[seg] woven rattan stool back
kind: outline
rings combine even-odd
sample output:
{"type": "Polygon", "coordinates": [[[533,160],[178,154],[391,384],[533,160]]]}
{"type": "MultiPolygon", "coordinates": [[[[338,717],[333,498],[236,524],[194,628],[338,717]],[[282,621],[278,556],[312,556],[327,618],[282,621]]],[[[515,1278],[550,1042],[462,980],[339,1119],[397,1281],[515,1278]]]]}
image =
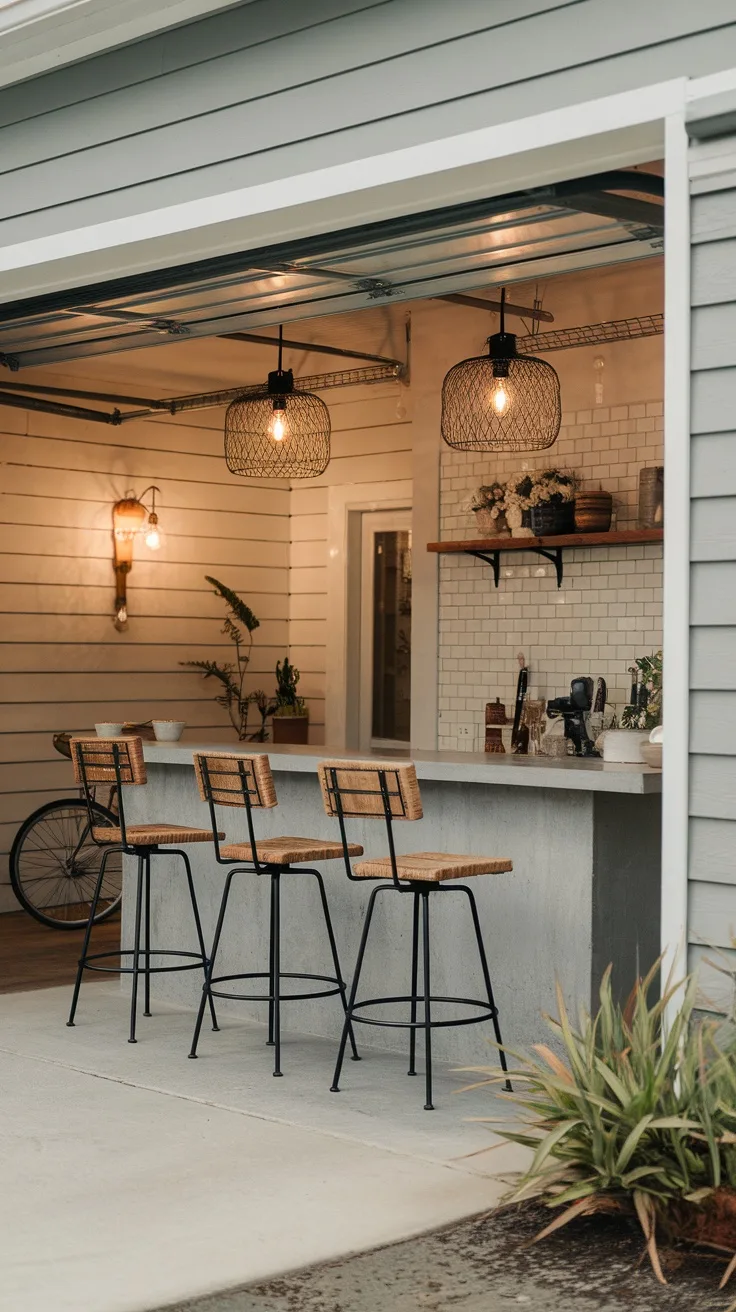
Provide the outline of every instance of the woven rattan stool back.
{"type": "Polygon", "coordinates": [[[272,808],[277,805],[276,792],[268,756],[264,754],[255,754],[248,756],[225,753],[198,753],[193,756],[195,773],[200,794],[203,800],[220,806],[272,808]]]}
{"type": "Polygon", "coordinates": [[[117,801],[117,810],[122,846],[127,850],[128,845],[123,797],[123,786],[146,785],[147,778],[141,737],[93,738],[79,738],[73,737],[70,742],[72,764],[76,782],[81,785],[87,805],[92,839],[97,842],[95,827],[100,823],[94,812],[95,789],[98,784],[109,784],[111,788],[111,804],[114,795],[117,801]]]}
{"type": "Polygon", "coordinates": [[[388,812],[392,820],[420,820],[423,814],[421,799],[414,765],[410,763],[328,760],[319,764],[318,771],[326,813],[334,818],[338,816],[385,819],[388,812]]]}
{"type": "Polygon", "coordinates": [[[83,788],[100,783],[132,785],[146,785],[147,779],[141,737],[91,738],[72,737],[70,744],[75,781],[83,788]]]}

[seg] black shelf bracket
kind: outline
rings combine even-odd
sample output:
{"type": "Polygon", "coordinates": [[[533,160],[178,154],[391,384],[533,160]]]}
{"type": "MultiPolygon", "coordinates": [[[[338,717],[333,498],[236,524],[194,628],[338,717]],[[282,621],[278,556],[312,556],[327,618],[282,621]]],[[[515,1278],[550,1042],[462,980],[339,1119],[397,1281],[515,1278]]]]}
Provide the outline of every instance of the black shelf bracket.
{"type": "Polygon", "coordinates": [[[545,558],[555,565],[557,582],[557,589],[561,588],[563,576],[563,549],[558,547],[547,549],[536,547],[533,549],[536,554],[545,558]]]}
{"type": "MultiPolygon", "coordinates": [[[[530,545],[527,549],[531,552],[543,557],[552,563],[555,567],[557,583],[557,588],[561,589],[563,577],[563,548],[557,547],[548,549],[530,545]]],[[[495,587],[499,588],[500,568],[500,559],[502,548],[491,551],[469,550],[464,553],[492,566],[495,587]]]]}
{"type": "Polygon", "coordinates": [[[496,550],[491,552],[486,552],[475,550],[464,553],[478,559],[492,566],[495,587],[498,588],[499,584],[500,566],[500,550],[496,550]]]}

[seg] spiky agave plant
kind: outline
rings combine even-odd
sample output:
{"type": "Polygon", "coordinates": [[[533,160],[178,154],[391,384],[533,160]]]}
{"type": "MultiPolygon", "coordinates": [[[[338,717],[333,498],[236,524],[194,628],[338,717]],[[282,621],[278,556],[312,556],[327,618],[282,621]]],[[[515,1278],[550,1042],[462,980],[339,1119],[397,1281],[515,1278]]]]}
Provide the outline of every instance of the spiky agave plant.
{"type": "MultiPolygon", "coordinates": [[[[235,651],[235,662],[221,662],[206,660],[182,661],[181,665],[202,670],[204,679],[213,678],[221,685],[221,691],[215,697],[215,701],[227,711],[232,724],[241,741],[248,738],[248,722],[250,706],[253,701],[266,696],[262,693],[244,693],[244,682],[250,660],[254,630],[259,627],[259,621],[249,606],[230,588],[211,576],[204,576],[217,596],[226,602],[227,610],[222,631],[233,643],[235,651]]],[[[250,737],[265,738],[265,715],[262,714],[261,730],[250,737]]]]}
{"type": "MultiPolygon", "coordinates": [[[[639,1219],[654,1273],[664,1284],[657,1239],[684,1239],[734,1253],[722,1281],[724,1285],[736,1267],[736,1044],[731,1032],[720,1038],[718,1021],[694,1021],[696,980],[686,980],[684,1001],[666,1033],[663,1014],[680,986],[670,986],[654,1004],[648,996],[660,966],[659,961],[637,986],[623,1009],[612,997],[610,967],[603,977],[596,1016],[582,1010],[577,1028],[571,1023],[559,985],[557,991],[558,1018],[546,1018],[562,1056],[545,1044],[534,1045],[532,1055],[506,1050],[518,1066],[509,1073],[520,1091],[501,1095],[524,1110],[521,1126],[494,1123],[501,1138],[525,1146],[534,1154],[508,1202],[536,1196],[559,1213],[537,1236],[538,1241],[581,1216],[603,1211],[630,1212],[639,1219]]],[[[488,1070],[488,1084],[506,1078],[488,1070]]]]}

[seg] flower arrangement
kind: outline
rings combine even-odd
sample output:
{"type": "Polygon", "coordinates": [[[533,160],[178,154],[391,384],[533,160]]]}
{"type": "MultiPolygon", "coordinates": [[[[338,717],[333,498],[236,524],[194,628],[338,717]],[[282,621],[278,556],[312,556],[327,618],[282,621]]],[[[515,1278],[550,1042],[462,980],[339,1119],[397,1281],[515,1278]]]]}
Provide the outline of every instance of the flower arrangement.
{"type": "Polygon", "coordinates": [[[562,502],[572,501],[575,495],[576,481],[574,476],[555,469],[538,471],[521,471],[511,476],[506,484],[504,501],[506,510],[517,508],[523,511],[556,499],[562,502]]]}
{"type": "Polygon", "coordinates": [[[493,519],[497,518],[504,513],[504,501],[506,493],[506,485],[495,480],[492,484],[480,486],[471,497],[468,507],[471,512],[488,511],[493,519]]]}
{"type": "Polygon", "coordinates": [[[662,714],[663,654],[661,650],[651,655],[636,658],[634,669],[638,671],[640,676],[637,681],[637,697],[636,702],[626,706],[622,714],[621,728],[640,730],[651,730],[662,723],[662,714]]]}
{"type": "Polygon", "coordinates": [[[545,506],[552,509],[568,504],[571,516],[577,483],[575,475],[556,469],[521,471],[514,474],[504,483],[498,481],[479,487],[466,504],[466,509],[475,513],[480,527],[499,536],[510,531],[513,536],[531,536],[534,531],[540,532],[545,530],[530,528],[531,512],[545,506]]]}

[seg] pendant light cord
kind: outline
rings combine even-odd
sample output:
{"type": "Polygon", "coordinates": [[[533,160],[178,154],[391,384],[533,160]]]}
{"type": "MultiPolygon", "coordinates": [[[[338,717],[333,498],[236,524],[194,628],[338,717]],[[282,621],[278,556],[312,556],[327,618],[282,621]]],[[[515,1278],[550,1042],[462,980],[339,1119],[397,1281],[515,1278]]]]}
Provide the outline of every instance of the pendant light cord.
{"type": "Polygon", "coordinates": [[[282,371],[282,363],[283,341],[283,325],[279,325],[279,342],[278,365],[278,370],[280,374],[282,371]]]}
{"type": "Polygon", "coordinates": [[[501,291],[500,321],[500,333],[505,334],[505,308],[506,290],[504,286],[501,291]]]}

